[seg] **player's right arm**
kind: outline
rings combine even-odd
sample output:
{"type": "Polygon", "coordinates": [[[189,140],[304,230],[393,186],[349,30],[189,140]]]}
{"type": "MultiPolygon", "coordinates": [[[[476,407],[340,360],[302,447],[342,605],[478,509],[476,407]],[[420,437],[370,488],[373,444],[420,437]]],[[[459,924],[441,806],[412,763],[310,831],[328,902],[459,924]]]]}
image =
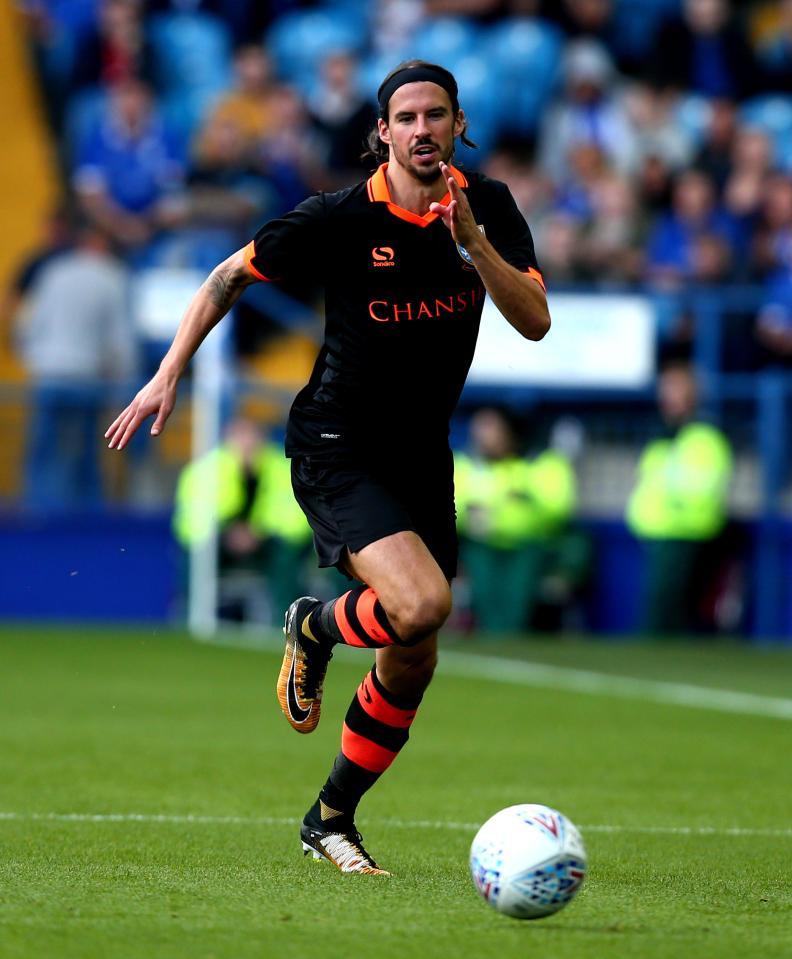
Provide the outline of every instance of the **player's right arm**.
{"type": "Polygon", "coordinates": [[[113,422],[105,433],[110,449],[123,449],[140,426],[149,416],[156,415],[151,434],[156,436],[161,432],[175,404],[177,385],[189,362],[208,333],[228,312],[247,286],[255,282],[257,278],[247,265],[245,251],[239,250],[215,268],[193,297],[180,323],[173,341],[157,372],[113,422]]]}

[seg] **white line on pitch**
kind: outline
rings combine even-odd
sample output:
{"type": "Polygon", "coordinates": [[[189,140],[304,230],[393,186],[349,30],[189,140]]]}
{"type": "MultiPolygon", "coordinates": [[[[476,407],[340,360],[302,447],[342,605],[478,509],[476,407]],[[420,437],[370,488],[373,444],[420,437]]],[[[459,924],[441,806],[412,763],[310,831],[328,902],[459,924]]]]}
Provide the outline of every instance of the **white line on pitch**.
{"type": "Polygon", "coordinates": [[[792,720],[792,699],[665,681],[657,681],[578,669],[446,650],[441,653],[441,661],[445,672],[452,675],[486,679],[501,682],[632,699],[648,700],[656,703],[679,705],[694,708],[792,720]]]}
{"type": "MultiPolygon", "coordinates": [[[[298,817],[275,817],[217,816],[197,814],[133,813],[40,813],[0,812],[0,821],[37,821],[71,823],[127,823],[197,825],[291,826],[298,825],[301,821],[298,817]]],[[[583,831],[597,833],[627,833],[694,836],[792,837],[792,828],[703,827],[685,826],[654,826],[599,824],[581,825],[583,831]]],[[[443,829],[453,831],[475,832],[481,824],[450,821],[383,819],[376,824],[386,827],[410,829],[443,829]]]]}
{"type": "MultiPolygon", "coordinates": [[[[792,699],[660,680],[652,680],[521,660],[469,653],[451,649],[441,649],[439,672],[454,676],[635,700],[715,711],[792,720],[792,699]]],[[[274,636],[248,636],[233,634],[221,634],[208,640],[214,644],[239,648],[273,650],[282,648],[282,641],[274,636]]]]}

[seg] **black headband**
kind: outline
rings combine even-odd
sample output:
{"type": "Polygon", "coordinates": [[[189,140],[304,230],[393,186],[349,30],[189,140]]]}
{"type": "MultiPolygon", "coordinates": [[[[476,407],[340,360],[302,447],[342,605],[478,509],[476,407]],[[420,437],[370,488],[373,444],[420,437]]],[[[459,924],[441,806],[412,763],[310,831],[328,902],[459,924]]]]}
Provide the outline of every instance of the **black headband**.
{"type": "Polygon", "coordinates": [[[380,115],[384,119],[387,115],[389,102],[394,92],[404,84],[416,82],[431,82],[440,86],[448,93],[451,103],[453,112],[457,113],[459,109],[457,83],[449,72],[429,66],[416,66],[414,67],[406,67],[383,81],[377,93],[380,115]]]}

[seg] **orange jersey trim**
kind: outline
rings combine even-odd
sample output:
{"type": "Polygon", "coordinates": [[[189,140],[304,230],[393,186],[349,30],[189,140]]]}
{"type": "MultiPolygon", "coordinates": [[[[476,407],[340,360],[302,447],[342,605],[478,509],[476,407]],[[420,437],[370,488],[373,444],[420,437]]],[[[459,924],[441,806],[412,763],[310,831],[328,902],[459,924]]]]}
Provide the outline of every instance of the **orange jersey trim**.
{"type": "Polygon", "coordinates": [[[524,271],[527,276],[535,280],[541,287],[545,293],[547,292],[545,283],[542,275],[539,271],[534,268],[530,268],[526,271],[524,271]]]}
{"type": "Polygon", "coordinates": [[[256,254],[254,241],[250,241],[250,243],[244,248],[243,253],[245,263],[249,271],[259,280],[265,282],[271,282],[272,280],[263,274],[253,265],[252,260],[256,254]]]}
{"type": "MultiPolygon", "coordinates": [[[[372,202],[385,202],[390,213],[406,221],[425,228],[437,219],[439,214],[429,212],[422,216],[416,214],[399,206],[392,201],[386,175],[388,163],[383,163],[367,182],[367,191],[369,198],[372,202]]],[[[467,177],[458,169],[451,165],[450,170],[460,187],[464,188],[468,186],[467,177]]],[[[445,206],[450,202],[450,195],[448,191],[439,202],[445,206]]]]}

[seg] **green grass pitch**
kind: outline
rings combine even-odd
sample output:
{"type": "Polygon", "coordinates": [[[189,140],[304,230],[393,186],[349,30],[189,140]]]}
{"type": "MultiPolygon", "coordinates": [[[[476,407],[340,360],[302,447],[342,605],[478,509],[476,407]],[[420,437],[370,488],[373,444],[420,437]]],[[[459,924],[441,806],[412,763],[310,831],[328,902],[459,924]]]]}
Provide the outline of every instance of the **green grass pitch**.
{"type": "Polygon", "coordinates": [[[404,754],[361,805],[359,825],[371,852],[395,875],[389,879],[339,875],[331,866],[302,859],[296,824],[323,781],[337,748],[341,716],[368,663],[367,653],[343,651],[331,664],[321,726],[313,736],[298,737],[281,718],[273,691],[280,653],[200,644],[173,632],[34,629],[4,627],[0,633],[0,958],[62,959],[221,959],[371,956],[392,959],[420,956],[580,959],[788,957],[792,954],[792,717],[762,715],[765,703],[790,703],[792,654],[720,645],[670,646],[542,640],[499,644],[459,641],[455,648],[489,657],[530,660],[559,668],[532,686],[515,667],[513,681],[472,678],[455,667],[452,648],[425,701],[404,754]],[[589,876],[578,898],[557,916],[529,923],[501,917],[479,899],[468,877],[467,856],[475,825],[511,803],[534,801],[558,807],[581,827],[590,859],[589,876]],[[729,708],[697,708],[695,689],[685,705],[662,701],[666,682],[752,693],[729,708]],[[574,691],[562,679],[571,668],[653,681],[645,689],[574,691]]]}

